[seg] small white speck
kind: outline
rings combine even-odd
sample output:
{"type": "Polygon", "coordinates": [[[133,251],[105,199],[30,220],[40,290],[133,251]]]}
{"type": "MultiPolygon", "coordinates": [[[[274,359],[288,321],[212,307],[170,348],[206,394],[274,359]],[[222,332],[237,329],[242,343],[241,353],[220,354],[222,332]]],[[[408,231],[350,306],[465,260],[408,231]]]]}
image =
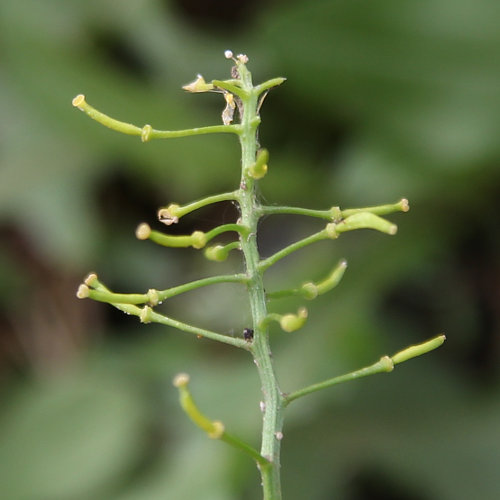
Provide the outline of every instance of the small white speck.
{"type": "Polygon", "coordinates": [[[233,58],[233,52],[230,50],[226,50],[224,53],[224,55],[226,59],[230,59],[233,58]]]}
{"type": "Polygon", "coordinates": [[[283,433],[279,431],[275,433],[275,436],[277,440],[281,441],[283,438],[283,433]]]}
{"type": "Polygon", "coordinates": [[[264,402],[262,401],[260,401],[259,406],[262,413],[264,413],[265,412],[266,406],[264,402]]]}

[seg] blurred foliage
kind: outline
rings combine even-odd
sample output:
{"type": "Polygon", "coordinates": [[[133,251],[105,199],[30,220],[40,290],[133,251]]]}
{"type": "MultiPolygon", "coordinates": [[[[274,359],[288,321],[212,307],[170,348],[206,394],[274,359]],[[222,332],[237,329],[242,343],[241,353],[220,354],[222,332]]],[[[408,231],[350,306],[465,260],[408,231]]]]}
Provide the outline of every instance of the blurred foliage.
{"type": "MultiPolygon", "coordinates": [[[[158,327],[141,325],[102,305],[76,300],[75,289],[86,272],[94,268],[111,288],[122,291],[163,288],[219,272],[196,251],[165,250],[135,239],[132,232],[139,221],[154,222],[157,207],[232,188],[239,180],[238,146],[232,137],[205,137],[144,144],[98,126],[72,108],[71,98],[83,91],[91,104],[119,119],[169,129],[217,123],[223,106],[219,96],[187,96],[178,89],[200,72],[209,80],[229,74],[224,48],[248,54],[255,81],[283,75],[289,80],[265,100],[261,141],[271,152],[270,172],[260,187],[266,201],[323,208],[389,202],[407,195],[413,210],[393,219],[401,226],[397,238],[369,233],[351,235],[300,252],[269,273],[269,288],[318,278],[342,256],[351,264],[339,289],[311,303],[309,326],[295,336],[276,333],[274,355],[284,391],[371,363],[381,355],[445,331],[449,340],[441,350],[384,375],[311,396],[289,407],[283,450],[284,495],[286,499],[497,499],[500,495],[496,469],[500,450],[499,420],[500,246],[496,207],[500,194],[500,70],[499,2],[493,0],[258,2],[127,0],[3,0],[0,4],[0,298],[2,305],[0,339],[0,497],[14,500],[259,499],[258,474],[246,458],[207,438],[182,416],[169,381],[178,370],[191,373],[193,392],[204,412],[257,445],[260,422],[258,379],[246,354],[158,327]]],[[[164,307],[174,316],[238,335],[249,319],[244,292],[223,287],[177,299],[164,307]]],[[[269,218],[262,223],[261,247],[264,254],[315,229],[301,218],[269,218]]],[[[182,221],[180,233],[234,218],[233,206],[222,204],[182,221]]],[[[298,307],[294,301],[282,301],[275,310],[298,307]]],[[[238,259],[222,265],[234,270],[238,259]]]]}

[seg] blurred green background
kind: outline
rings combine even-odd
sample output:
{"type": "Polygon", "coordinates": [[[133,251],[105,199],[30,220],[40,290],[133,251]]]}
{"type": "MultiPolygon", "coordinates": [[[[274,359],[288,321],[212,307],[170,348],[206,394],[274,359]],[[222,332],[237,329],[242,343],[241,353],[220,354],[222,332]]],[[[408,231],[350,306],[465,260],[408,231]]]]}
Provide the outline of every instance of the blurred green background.
{"type": "MultiPolygon", "coordinates": [[[[9,500],[253,500],[261,497],[258,473],[247,458],[204,436],[181,413],[171,379],[180,370],[192,374],[192,391],[204,412],[259,446],[259,380],[248,355],[159,326],[143,325],[105,305],[76,300],[75,290],[87,272],[95,269],[110,288],[123,292],[162,288],[241,267],[237,257],[222,265],[207,262],[196,250],[163,249],[135,239],[133,230],[141,220],[155,225],[155,209],[172,201],[182,203],[237,186],[239,176],[238,144],[234,138],[209,136],[143,144],[97,125],[71,106],[71,98],[83,92],[91,104],[118,119],[170,129],[219,123],[223,103],[218,95],[188,95],[179,88],[200,73],[209,79],[228,77],[230,66],[223,56],[224,49],[247,53],[255,81],[286,75],[288,81],[269,95],[262,110],[261,144],[271,150],[270,172],[260,185],[266,202],[322,208],[386,203],[409,197],[411,212],[391,217],[400,227],[396,238],[369,232],[352,233],[297,253],[268,273],[269,290],[319,278],[343,256],[350,264],[340,288],[308,305],[311,316],[306,327],[292,336],[273,331],[273,349],[282,389],[286,391],[372,363],[380,356],[446,331],[448,341],[440,350],[382,375],[311,395],[288,408],[283,445],[284,499],[489,500],[500,498],[499,294],[500,96],[500,2],[493,0],[254,1],[178,0],[2,0],[0,7],[0,381],[0,497],[9,500]]],[[[166,313],[214,330],[240,335],[249,318],[245,294],[237,287],[219,286],[166,303],[166,313]]],[[[263,221],[260,244],[264,255],[319,228],[303,218],[279,217],[263,221]]],[[[185,218],[176,230],[185,233],[235,219],[234,207],[222,203],[185,218]]],[[[301,303],[291,300],[270,306],[276,311],[296,309],[301,303]]]]}

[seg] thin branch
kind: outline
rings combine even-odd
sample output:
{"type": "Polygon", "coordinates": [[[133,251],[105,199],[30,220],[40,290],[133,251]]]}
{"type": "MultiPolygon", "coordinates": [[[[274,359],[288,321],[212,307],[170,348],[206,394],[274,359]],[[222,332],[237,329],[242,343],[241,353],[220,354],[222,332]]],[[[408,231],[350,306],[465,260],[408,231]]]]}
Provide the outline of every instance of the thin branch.
{"type": "Polygon", "coordinates": [[[86,102],[84,94],[79,94],[72,101],[73,105],[85,113],[91,118],[103,125],[109,128],[122,133],[130,135],[140,136],[142,141],[146,142],[151,139],[172,138],[176,138],[215,133],[233,133],[239,135],[242,128],[238,125],[219,125],[172,131],[158,130],[154,129],[148,124],[143,126],[142,128],[129,123],[120,121],[110,117],[94,108],[86,102]]]}
{"type": "Polygon", "coordinates": [[[308,386],[304,388],[284,396],[284,406],[301,397],[326,388],[348,381],[379,373],[388,372],[393,371],[395,365],[416,357],[427,353],[441,346],[447,338],[442,334],[423,343],[408,347],[390,357],[385,355],[378,361],[371,365],[349,373],[326,380],[322,382],[308,386]]]}
{"type": "Polygon", "coordinates": [[[341,211],[342,217],[345,218],[351,215],[363,212],[369,212],[376,215],[386,215],[398,212],[405,212],[409,211],[409,203],[407,199],[404,198],[393,204],[390,204],[375,206],[360,208],[346,209],[341,211]]]}
{"type": "Polygon", "coordinates": [[[172,203],[166,207],[158,209],[158,219],[167,225],[177,223],[180,218],[185,215],[203,207],[211,204],[223,201],[229,201],[231,200],[236,201],[238,198],[238,191],[235,191],[209,196],[188,204],[182,206],[175,203],[172,203]]]}
{"type": "Polygon", "coordinates": [[[96,277],[91,280],[91,285],[87,285],[88,277],[86,283],[80,287],[77,295],[80,298],[89,298],[97,301],[109,303],[132,304],[147,304],[156,305],[165,300],[184,293],[210,285],[222,283],[239,283],[243,284],[248,281],[248,277],[244,273],[230,275],[220,275],[197,280],[163,290],[150,289],[147,293],[139,294],[134,293],[128,294],[112,292],[98,281],[96,277]]]}
{"type": "MultiPolygon", "coordinates": [[[[127,314],[136,316],[140,318],[141,322],[146,323],[153,322],[170,326],[182,331],[204,337],[247,350],[251,350],[247,341],[241,338],[233,337],[190,325],[155,312],[152,308],[147,305],[141,308],[134,304],[109,302],[113,306],[118,309],[127,314]]],[[[101,292],[100,297],[104,293],[112,294],[109,289],[99,281],[96,274],[91,273],[80,286],[76,295],[80,298],[90,297],[92,293],[96,291],[101,292]]],[[[149,301],[152,296],[158,301],[159,291],[151,290],[147,295],[149,301]]],[[[197,281],[205,281],[205,284],[212,284],[217,282],[218,276],[197,281]]],[[[193,284],[195,282],[177,287],[177,293],[183,293],[179,289],[193,284]]],[[[240,278],[244,275],[239,275],[240,278]]]]}
{"type": "Polygon", "coordinates": [[[188,388],[190,377],[184,373],[180,373],[173,379],[173,385],[179,389],[179,401],[182,408],[187,415],[195,425],[207,433],[208,436],[213,439],[219,439],[239,450],[242,451],[255,461],[262,467],[270,465],[269,461],[262,456],[257,450],[239,438],[226,432],[224,424],[220,421],[210,419],[203,414],[197,406],[188,388]]]}
{"type": "Polygon", "coordinates": [[[249,231],[248,232],[248,227],[240,224],[225,224],[216,227],[213,229],[205,233],[206,237],[207,243],[217,236],[225,232],[229,232],[233,231],[238,233],[243,236],[247,236],[249,231]]]}
{"type": "Polygon", "coordinates": [[[321,241],[330,237],[325,229],[320,231],[302,239],[286,247],[267,258],[260,261],[258,265],[260,270],[264,271],[273,265],[278,261],[294,252],[307,246],[318,241],[321,241]]]}
{"type": "Polygon", "coordinates": [[[340,209],[337,207],[333,207],[328,210],[317,210],[304,208],[300,207],[282,206],[262,206],[260,209],[260,213],[263,215],[277,215],[281,214],[300,215],[324,219],[331,221],[337,220],[340,216],[340,209]]]}
{"type": "Polygon", "coordinates": [[[267,293],[267,299],[274,299],[292,296],[300,296],[308,300],[311,300],[331,290],[339,284],[347,267],[347,263],[345,260],[341,260],[324,279],[317,283],[309,282],[304,283],[298,288],[283,290],[267,293]]]}
{"type": "Polygon", "coordinates": [[[273,87],[278,86],[285,82],[287,78],[281,77],[276,77],[256,86],[254,90],[259,95],[263,92],[273,87]]]}
{"type": "MultiPolygon", "coordinates": [[[[249,345],[247,341],[241,338],[233,337],[197,327],[165,316],[154,311],[148,306],[144,306],[139,315],[141,322],[146,323],[152,322],[170,326],[185,332],[194,334],[198,336],[203,337],[247,350],[249,350],[249,345]]],[[[111,304],[121,310],[120,304],[111,304]]]]}

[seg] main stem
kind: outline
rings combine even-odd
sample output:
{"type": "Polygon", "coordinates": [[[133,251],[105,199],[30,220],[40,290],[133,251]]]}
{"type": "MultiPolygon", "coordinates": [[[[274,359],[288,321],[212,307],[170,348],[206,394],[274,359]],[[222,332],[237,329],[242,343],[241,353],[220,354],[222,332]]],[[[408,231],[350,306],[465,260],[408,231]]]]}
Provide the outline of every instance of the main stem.
{"type": "Polygon", "coordinates": [[[258,95],[252,84],[251,75],[244,65],[238,65],[242,86],[248,93],[243,100],[240,139],[242,154],[242,172],[240,188],[238,195],[241,212],[241,223],[250,229],[248,237],[241,236],[241,246],[244,256],[248,278],[248,290],[250,301],[254,333],[251,350],[260,376],[263,398],[262,404],[263,418],[261,453],[270,462],[270,466],[260,466],[264,496],[264,500],[281,500],[280,465],[280,440],[282,436],[283,414],[283,399],[277,381],[273,365],[267,326],[260,326],[267,314],[267,308],[262,275],[263,271],[259,269],[259,254],[257,244],[257,229],[259,206],[255,191],[255,180],[249,176],[248,169],[256,161],[257,141],[257,130],[260,120],[258,113],[258,95]]]}

